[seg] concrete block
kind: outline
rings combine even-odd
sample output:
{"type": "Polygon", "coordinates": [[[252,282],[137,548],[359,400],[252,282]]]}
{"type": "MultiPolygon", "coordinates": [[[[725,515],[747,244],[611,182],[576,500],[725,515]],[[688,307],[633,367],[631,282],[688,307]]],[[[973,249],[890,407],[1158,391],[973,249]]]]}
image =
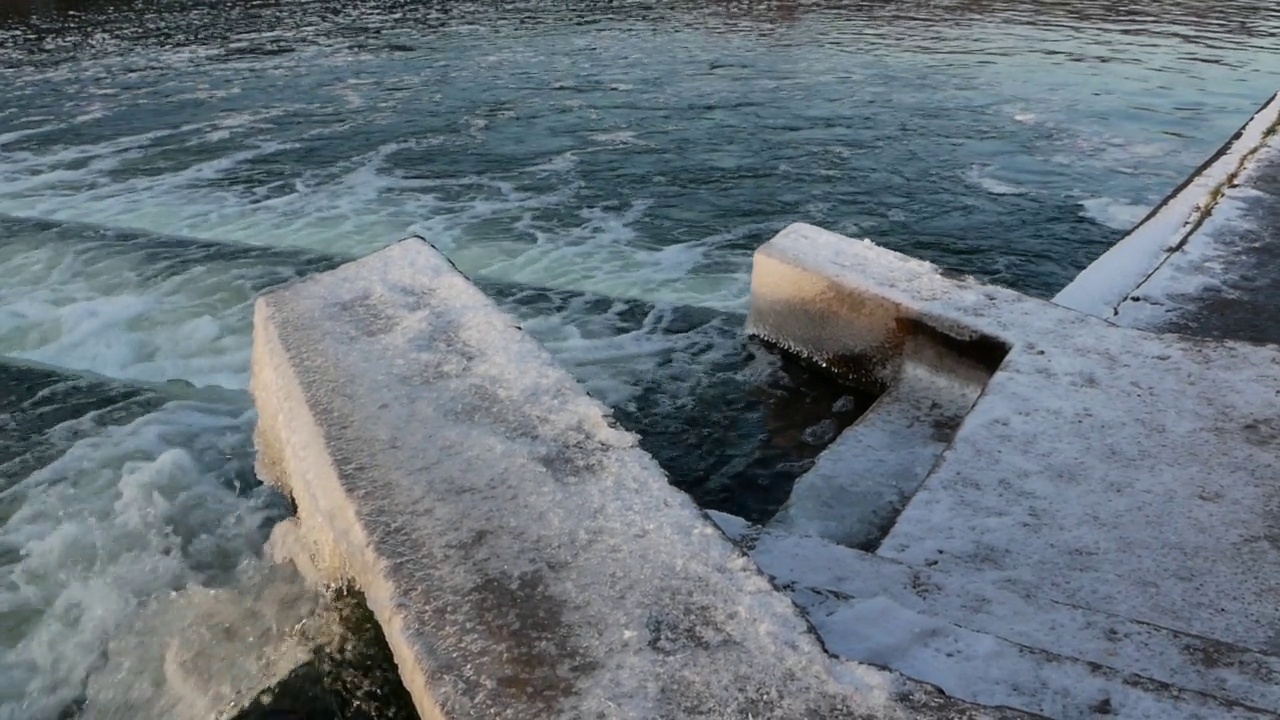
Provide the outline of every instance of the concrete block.
{"type": "Polygon", "coordinates": [[[797,610],[684,494],[671,487],[654,460],[531,339],[430,245],[413,238],[350,264],[265,295],[258,302],[255,319],[252,392],[259,411],[258,443],[265,474],[294,498],[299,532],[329,549],[315,557],[342,558],[327,570],[348,577],[360,587],[383,630],[422,718],[831,718],[900,717],[912,706],[957,717],[986,716],[879,670],[827,657],[797,610]]]}
{"type": "MultiPolygon", "coordinates": [[[[1161,656],[1117,650],[1117,666],[1151,680],[1159,701],[1125,700],[1125,718],[1268,716],[1280,708],[1268,685],[1280,646],[1280,514],[1279,347],[1146,333],[972,280],[947,277],[927,263],[807,225],[789,227],[756,252],[750,331],[836,368],[848,357],[871,361],[870,370],[895,393],[918,358],[943,353],[972,363],[988,376],[976,400],[875,553],[922,573],[949,578],[953,587],[983,587],[996,599],[973,609],[974,617],[949,616],[979,634],[946,633],[976,659],[995,641],[1015,637],[1034,653],[1006,648],[988,658],[998,666],[985,676],[941,653],[926,667],[931,634],[951,624],[933,616],[952,604],[932,604],[925,615],[893,611],[903,598],[844,606],[813,620],[829,649],[925,679],[949,678],[947,693],[980,703],[1012,695],[999,685],[1035,663],[1076,656],[1095,663],[1099,644],[1093,636],[1032,632],[1025,607],[1076,607],[1089,618],[1115,617],[1125,626],[1163,629],[1161,656]],[[890,644],[868,654],[866,622],[878,615],[890,644]],[[1259,665],[1224,674],[1220,663],[1259,665]]],[[[855,468],[844,473],[797,481],[795,490],[822,485],[823,523],[778,522],[774,528],[842,541],[825,529],[839,522],[842,502],[849,522],[863,514],[864,492],[855,468]]],[[[1092,701],[1075,704],[1062,674],[1026,678],[1017,707],[1037,711],[1075,707],[1067,716],[1088,717],[1092,701]]],[[[920,439],[907,431],[879,434],[878,455],[919,456],[920,439]]],[[[909,422],[885,422],[874,406],[845,435],[909,422]]],[[[797,576],[794,561],[755,557],[775,577],[797,576]]],[[[1094,633],[1100,622],[1073,621],[1079,633],[1094,633]]],[[[1121,678],[1098,664],[1098,677],[1121,678]]]]}

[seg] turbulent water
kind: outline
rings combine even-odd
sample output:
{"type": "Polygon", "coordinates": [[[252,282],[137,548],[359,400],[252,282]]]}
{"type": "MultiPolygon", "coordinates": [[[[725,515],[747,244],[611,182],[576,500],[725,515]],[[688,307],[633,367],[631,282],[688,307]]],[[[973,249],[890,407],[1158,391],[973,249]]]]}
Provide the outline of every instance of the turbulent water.
{"type": "Polygon", "coordinates": [[[0,718],[45,718],[95,699],[88,676],[113,677],[108,643],[157,597],[192,585],[226,586],[254,573],[263,536],[283,507],[252,478],[247,381],[251,298],[264,288],[420,232],[481,280],[599,396],[650,434],[655,452],[712,505],[748,495],[765,513],[778,492],[723,483],[775,457],[714,452],[765,431],[745,418],[739,391],[790,398],[774,415],[791,418],[792,446],[831,428],[795,408],[840,398],[737,337],[753,248],[790,221],[807,220],[1041,296],[1056,291],[1227,138],[1272,91],[1280,70],[1280,14],[1270,0],[1115,2],[1088,1],[469,3],[185,0],[124,4],[0,0],[0,354],[8,358],[0,395],[0,524],[0,718]]]}

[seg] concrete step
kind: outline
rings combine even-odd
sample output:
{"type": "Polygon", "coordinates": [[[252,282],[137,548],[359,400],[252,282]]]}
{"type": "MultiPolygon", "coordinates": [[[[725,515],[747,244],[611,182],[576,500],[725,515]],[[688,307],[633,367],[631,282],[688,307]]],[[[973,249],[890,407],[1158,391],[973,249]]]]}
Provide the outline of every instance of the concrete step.
{"type": "Polygon", "coordinates": [[[1057,718],[1082,718],[1111,715],[1127,718],[1272,718],[1280,708],[1280,658],[1243,647],[1042,598],[1018,594],[925,567],[916,567],[810,537],[761,530],[721,515],[714,516],[723,529],[747,548],[759,566],[802,607],[832,654],[890,668],[939,687],[952,696],[982,704],[1004,705],[1057,718]]]}
{"type": "Polygon", "coordinates": [[[904,362],[899,380],[880,397],[872,407],[825,449],[808,472],[797,479],[784,506],[768,524],[769,528],[793,534],[819,537],[837,544],[873,552],[952,440],[961,422],[981,393],[989,376],[960,357],[938,357],[904,362]]]}

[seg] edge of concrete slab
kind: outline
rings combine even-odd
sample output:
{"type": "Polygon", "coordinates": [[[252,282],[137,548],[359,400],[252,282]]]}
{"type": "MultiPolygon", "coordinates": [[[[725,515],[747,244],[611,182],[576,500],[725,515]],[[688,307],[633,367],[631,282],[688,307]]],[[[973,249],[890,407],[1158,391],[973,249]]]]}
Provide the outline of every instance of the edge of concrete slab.
{"type": "Polygon", "coordinates": [[[1264,104],[1227,142],[1147,215],[1138,225],[1079,274],[1052,299],[1054,303],[1102,318],[1109,318],[1116,314],[1119,305],[1172,255],[1176,253],[1212,212],[1223,192],[1247,166],[1280,124],[1280,92],[1264,104]]]}
{"type": "Polygon", "coordinates": [[[1111,321],[1118,325],[1159,332],[1173,332],[1207,338],[1268,342],[1280,342],[1280,277],[1276,260],[1280,258],[1280,225],[1280,135],[1273,134],[1222,195],[1210,216],[1185,238],[1184,243],[1120,303],[1111,321]]]}

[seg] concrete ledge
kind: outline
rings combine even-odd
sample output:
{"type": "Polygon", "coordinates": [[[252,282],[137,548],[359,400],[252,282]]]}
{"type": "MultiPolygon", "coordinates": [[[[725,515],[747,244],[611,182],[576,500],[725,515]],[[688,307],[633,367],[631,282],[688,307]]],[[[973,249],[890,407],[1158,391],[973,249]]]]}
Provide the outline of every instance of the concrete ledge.
{"type": "MultiPolygon", "coordinates": [[[[850,357],[870,362],[870,374],[894,393],[908,386],[912,364],[950,355],[961,370],[938,370],[984,381],[983,389],[874,554],[905,569],[855,602],[808,578],[857,577],[868,568],[853,551],[753,554],[764,571],[811,595],[804,603],[827,648],[845,657],[879,664],[940,685],[952,696],[983,703],[999,702],[1057,717],[1191,718],[1275,717],[1280,700],[1270,687],[1280,651],[1280,488],[1280,391],[1276,387],[1280,347],[1145,333],[997,287],[945,277],[933,266],[863,241],[796,224],[756,251],[750,331],[833,367],[850,357]],[[1163,647],[1158,655],[1129,646],[1108,628],[1156,628],[1163,647]],[[1024,608],[1076,608],[1038,616],[1024,608]],[[905,611],[911,597],[929,600],[905,611]],[[967,588],[985,589],[977,603],[967,588]]],[[[821,485],[825,518],[808,526],[779,521],[770,531],[798,532],[841,543],[828,529],[841,519],[864,517],[865,481],[856,453],[827,461],[821,485]]],[[[898,451],[914,467],[923,442],[908,420],[889,418],[904,432],[883,434],[873,463],[898,451]]],[[[844,434],[853,437],[884,420],[875,406],[844,434]]],[[[843,435],[819,458],[815,471],[842,448],[843,435]]],[[[888,408],[911,412],[909,403],[888,408]]]]}
{"type": "Polygon", "coordinates": [[[422,718],[828,718],[899,717],[906,707],[932,708],[950,718],[979,715],[946,699],[898,685],[894,675],[828,658],[797,611],[684,495],[672,488],[654,461],[528,337],[428,244],[413,238],[361,260],[263,296],[255,317],[252,391],[260,414],[258,438],[261,472],[292,495],[298,511],[285,546],[304,547],[320,578],[351,578],[361,587],[385,634],[422,718]]]}
{"type": "Polygon", "coordinates": [[[859,421],[844,432],[821,453],[813,467],[798,478],[786,503],[768,524],[771,529],[820,537],[843,546],[874,551],[951,441],[959,425],[985,386],[987,376],[978,372],[965,373],[961,363],[952,363],[954,372],[911,359],[903,364],[900,376],[859,421]]]}
{"type": "Polygon", "coordinates": [[[1119,325],[1154,331],[1175,332],[1203,337],[1264,342],[1280,342],[1280,134],[1272,134],[1221,194],[1211,212],[1168,258],[1119,304],[1111,321],[1119,325]]]}
{"type": "MultiPolygon", "coordinates": [[[[769,524],[775,529],[817,536],[842,545],[874,550],[951,441],[955,431],[1010,348],[999,330],[985,330],[944,313],[930,312],[926,303],[954,285],[940,278],[934,266],[874,246],[799,224],[786,229],[755,253],[748,332],[809,358],[882,394],[874,406],[820,455],[812,469],[797,479],[789,500],[769,524]]],[[[1017,304],[1020,296],[1006,292],[1007,301],[1017,304]]]]}
{"type": "Polygon", "coordinates": [[[1120,305],[1170,257],[1176,253],[1210,216],[1224,193],[1247,167],[1280,121],[1280,93],[1264,104],[1231,139],[1118,242],[1092,263],[1054,297],[1054,303],[1100,317],[1109,318],[1115,315],[1120,305]]]}

